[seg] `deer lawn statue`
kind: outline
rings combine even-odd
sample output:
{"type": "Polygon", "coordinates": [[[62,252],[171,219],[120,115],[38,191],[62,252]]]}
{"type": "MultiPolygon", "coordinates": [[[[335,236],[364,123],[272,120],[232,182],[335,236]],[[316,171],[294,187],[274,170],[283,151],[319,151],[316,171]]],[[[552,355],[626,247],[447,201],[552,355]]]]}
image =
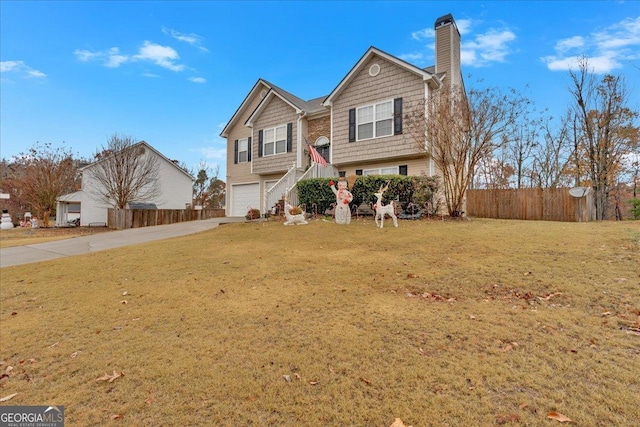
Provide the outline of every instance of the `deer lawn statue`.
{"type": "Polygon", "coordinates": [[[286,220],[284,225],[290,225],[294,224],[296,225],[300,225],[309,224],[306,220],[306,212],[301,208],[297,206],[295,207],[289,204],[285,197],[285,209],[284,209],[286,220]]]}
{"type": "Polygon", "coordinates": [[[374,193],[378,201],[374,204],[375,214],[375,220],[376,224],[379,228],[383,228],[383,226],[385,215],[389,215],[393,220],[395,227],[398,227],[397,219],[396,215],[394,211],[394,203],[393,201],[387,205],[382,205],[382,199],[383,193],[388,189],[389,182],[383,187],[382,185],[377,193],[374,193]],[[380,223],[378,223],[378,219],[380,219],[380,223]]]}

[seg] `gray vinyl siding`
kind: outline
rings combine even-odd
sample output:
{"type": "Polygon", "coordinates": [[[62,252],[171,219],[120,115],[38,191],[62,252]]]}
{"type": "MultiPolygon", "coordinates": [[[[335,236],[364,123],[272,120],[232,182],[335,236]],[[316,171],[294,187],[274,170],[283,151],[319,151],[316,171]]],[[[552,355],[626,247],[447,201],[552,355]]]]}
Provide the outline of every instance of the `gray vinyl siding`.
{"type": "Polygon", "coordinates": [[[252,158],[253,162],[253,174],[266,174],[271,173],[284,172],[290,168],[296,160],[297,140],[297,117],[294,108],[276,96],[274,96],[260,114],[258,118],[254,121],[253,130],[252,158]],[[258,148],[259,140],[258,131],[287,124],[292,122],[292,151],[264,157],[258,157],[258,148]]]}
{"type": "Polygon", "coordinates": [[[406,115],[411,106],[423,108],[425,85],[423,78],[378,56],[374,55],[333,102],[333,120],[332,163],[339,165],[374,161],[405,157],[416,156],[421,154],[411,136],[406,130],[403,134],[352,142],[348,141],[348,115],[349,109],[403,97],[403,110],[406,115]],[[374,63],[380,64],[381,69],[378,75],[374,77],[369,75],[369,68],[374,63]]]}
{"type": "MultiPolygon", "coordinates": [[[[261,90],[267,88],[264,86],[255,91],[253,99],[251,99],[242,116],[238,118],[233,126],[229,131],[227,139],[227,183],[228,189],[232,184],[253,182],[257,180],[256,176],[251,173],[251,162],[234,163],[234,147],[235,141],[244,138],[252,137],[251,128],[245,126],[245,122],[256,108],[262,99],[260,95],[261,90]]],[[[252,139],[252,147],[256,147],[257,141],[252,139]]],[[[257,157],[257,150],[255,154],[257,157]]]]}
{"type": "Polygon", "coordinates": [[[452,24],[437,29],[436,46],[436,73],[446,72],[446,76],[443,83],[454,86],[462,84],[462,77],[460,71],[460,51],[459,46],[460,42],[460,38],[457,28],[452,24]]]}

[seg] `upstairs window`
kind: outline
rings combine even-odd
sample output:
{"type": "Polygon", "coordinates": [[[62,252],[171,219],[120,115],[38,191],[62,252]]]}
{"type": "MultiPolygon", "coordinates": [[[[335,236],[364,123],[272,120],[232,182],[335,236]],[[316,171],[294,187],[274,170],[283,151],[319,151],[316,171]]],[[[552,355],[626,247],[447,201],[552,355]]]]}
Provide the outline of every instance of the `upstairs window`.
{"type": "Polygon", "coordinates": [[[393,101],[389,100],[384,102],[367,106],[359,107],[356,114],[357,120],[357,140],[369,139],[378,137],[389,136],[393,134],[393,101]]]}
{"type": "Polygon", "coordinates": [[[287,125],[277,127],[264,130],[263,143],[263,155],[266,156],[283,153],[287,152],[287,125]]]}
{"type": "Polygon", "coordinates": [[[248,140],[249,139],[245,138],[243,139],[239,139],[238,142],[238,163],[245,162],[249,161],[248,160],[248,140]]]}
{"type": "Polygon", "coordinates": [[[239,139],[234,141],[234,164],[240,163],[249,162],[251,161],[251,137],[245,138],[239,139]]]}
{"type": "Polygon", "coordinates": [[[395,99],[355,108],[349,110],[349,142],[402,134],[402,98],[395,99]]]}

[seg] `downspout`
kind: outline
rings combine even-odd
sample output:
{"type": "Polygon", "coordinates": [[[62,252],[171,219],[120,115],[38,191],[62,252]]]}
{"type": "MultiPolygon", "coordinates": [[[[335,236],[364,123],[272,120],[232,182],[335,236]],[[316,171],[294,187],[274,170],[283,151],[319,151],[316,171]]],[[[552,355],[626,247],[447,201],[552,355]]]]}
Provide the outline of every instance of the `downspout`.
{"type": "Polygon", "coordinates": [[[303,110],[298,111],[297,126],[297,137],[296,164],[296,168],[302,168],[302,159],[303,147],[302,140],[303,142],[302,127],[302,119],[308,114],[303,110]]]}

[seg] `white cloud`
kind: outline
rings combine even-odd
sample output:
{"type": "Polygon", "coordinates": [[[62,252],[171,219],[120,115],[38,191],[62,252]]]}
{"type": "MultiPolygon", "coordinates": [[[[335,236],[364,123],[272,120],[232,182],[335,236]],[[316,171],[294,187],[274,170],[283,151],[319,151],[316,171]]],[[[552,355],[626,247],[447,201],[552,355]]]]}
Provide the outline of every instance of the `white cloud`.
{"type": "MultiPolygon", "coordinates": [[[[505,62],[506,58],[512,51],[511,44],[516,40],[516,36],[514,32],[508,29],[490,29],[483,33],[478,34],[474,36],[471,29],[482,22],[469,19],[456,20],[456,25],[462,37],[461,52],[461,63],[466,66],[480,67],[487,66],[495,62],[505,62]],[[465,34],[470,36],[469,41],[465,41],[465,34]]],[[[425,28],[411,33],[411,39],[421,42],[423,41],[427,42],[423,52],[415,52],[398,55],[399,57],[410,62],[419,62],[424,64],[425,60],[433,57],[435,30],[431,28],[425,28]]]]}
{"type": "Polygon", "coordinates": [[[98,51],[94,52],[87,50],[75,49],[74,54],[77,59],[83,62],[87,62],[95,60],[102,61],[104,66],[111,68],[118,68],[122,64],[130,60],[130,56],[121,54],[118,47],[113,47],[105,51],[98,51]]]}
{"type": "Polygon", "coordinates": [[[177,72],[185,70],[185,66],[174,62],[180,58],[176,50],[170,47],[157,44],[148,41],[144,41],[143,45],[140,49],[137,55],[132,56],[132,60],[150,61],[161,67],[177,72]]]}
{"type": "Polygon", "coordinates": [[[431,39],[435,36],[435,32],[433,28],[426,28],[411,33],[411,38],[415,40],[420,41],[426,39],[431,39]]]}
{"type": "Polygon", "coordinates": [[[185,70],[185,65],[176,63],[180,57],[176,50],[168,46],[163,46],[149,41],[145,41],[136,55],[121,54],[119,47],[113,47],[105,51],[93,51],[75,49],[74,53],[78,60],[85,62],[96,60],[102,62],[105,67],[116,68],[127,62],[146,61],[153,63],[161,67],[177,72],[185,70]]]}
{"type": "Polygon", "coordinates": [[[194,150],[202,155],[205,159],[209,159],[218,160],[226,159],[227,151],[226,147],[222,148],[208,147],[202,147],[194,150]]]}
{"type": "Polygon", "coordinates": [[[470,33],[471,32],[471,28],[474,24],[476,22],[469,19],[461,19],[455,21],[458,29],[461,35],[465,35],[470,33]]]}
{"type": "Polygon", "coordinates": [[[492,29],[482,34],[477,35],[472,41],[462,43],[461,48],[461,60],[463,65],[478,67],[483,67],[495,62],[504,62],[507,55],[511,53],[510,43],[516,39],[516,35],[511,30],[499,30],[492,29]]]}
{"type": "MultiPolygon", "coordinates": [[[[584,58],[584,56],[580,55],[578,56],[570,56],[564,57],[548,56],[542,59],[546,62],[548,70],[555,71],[565,71],[578,68],[580,63],[584,58]]],[[[590,70],[597,74],[605,74],[616,68],[619,68],[623,65],[615,59],[612,55],[605,55],[588,57],[588,65],[590,70]]]]}
{"type": "Polygon", "coordinates": [[[561,52],[566,52],[584,46],[584,38],[581,36],[576,36],[561,40],[557,42],[555,47],[556,51],[561,52]]]}
{"type": "Polygon", "coordinates": [[[205,47],[201,45],[204,39],[203,37],[193,33],[187,34],[181,33],[172,29],[168,29],[163,26],[162,32],[172,37],[177,40],[184,42],[196,47],[202,51],[209,52],[209,50],[205,47]]]}
{"type": "Polygon", "coordinates": [[[577,68],[578,60],[586,56],[590,68],[597,74],[605,74],[622,67],[624,61],[640,59],[640,16],[635,18],[628,18],[620,22],[592,32],[586,36],[575,36],[558,41],[555,46],[555,54],[542,57],[542,62],[546,64],[548,69],[554,71],[566,71],[577,68]]]}
{"type": "Polygon", "coordinates": [[[107,55],[107,59],[105,63],[105,67],[115,68],[119,67],[123,63],[128,61],[129,57],[126,55],[121,55],[118,48],[114,47],[109,50],[107,55]]]}
{"type": "Polygon", "coordinates": [[[192,82],[201,84],[206,83],[207,80],[205,78],[199,77],[190,77],[188,80],[192,82]]]}
{"type": "Polygon", "coordinates": [[[401,59],[408,62],[412,63],[416,63],[420,61],[424,58],[424,54],[419,52],[415,52],[417,53],[412,53],[402,54],[398,56],[401,59]]]}
{"type": "Polygon", "coordinates": [[[14,73],[21,77],[26,78],[45,78],[46,74],[38,70],[36,70],[25,64],[21,59],[17,61],[0,61],[0,73],[14,73]]]}

